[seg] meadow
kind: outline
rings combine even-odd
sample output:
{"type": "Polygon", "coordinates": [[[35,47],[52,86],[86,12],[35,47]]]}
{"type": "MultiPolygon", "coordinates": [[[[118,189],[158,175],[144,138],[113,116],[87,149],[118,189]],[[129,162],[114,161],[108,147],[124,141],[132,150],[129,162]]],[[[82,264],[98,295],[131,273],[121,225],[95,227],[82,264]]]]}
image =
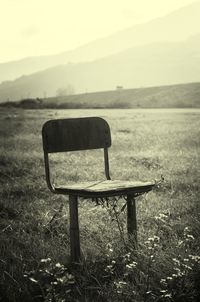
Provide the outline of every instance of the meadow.
{"type": "MultiPolygon", "coordinates": [[[[0,289],[0,301],[110,301],[200,301],[200,206],[199,197],[200,189],[199,182],[200,160],[200,109],[105,109],[31,110],[8,108],[1,108],[0,113],[0,289]],[[99,116],[105,118],[111,127],[112,145],[109,151],[111,178],[118,179],[147,181],[164,179],[158,189],[137,198],[138,248],[134,249],[126,234],[126,212],[124,199],[119,199],[115,207],[116,200],[111,200],[108,204],[80,198],[79,207],[82,262],[75,266],[69,263],[69,224],[68,197],[55,195],[49,191],[45,182],[41,129],[44,122],[52,119],[84,116],[99,116]]],[[[95,150],[50,156],[53,169],[53,179],[58,183],[104,179],[103,150],[95,150]]]]}

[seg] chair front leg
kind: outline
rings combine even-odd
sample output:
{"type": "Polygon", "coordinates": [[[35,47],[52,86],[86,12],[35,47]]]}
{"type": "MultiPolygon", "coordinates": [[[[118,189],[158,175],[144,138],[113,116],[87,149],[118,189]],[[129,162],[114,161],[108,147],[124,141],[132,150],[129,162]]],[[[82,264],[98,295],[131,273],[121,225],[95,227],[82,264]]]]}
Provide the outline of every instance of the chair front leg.
{"type": "Polygon", "coordinates": [[[136,204],[134,196],[130,195],[128,195],[127,198],[127,230],[129,239],[134,239],[135,245],[136,247],[137,241],[137,227],[136,210],[136,204]]]}
{"type": "Polygon", "coordinates": [[[80,241],[79,228],[78,209],[78,197],[76,196],[71,196],[70,194],[69,199],[69,203],[70,221],[70,241],[71,257],[71,261],[75,263],[80,261],[80,241]]]}

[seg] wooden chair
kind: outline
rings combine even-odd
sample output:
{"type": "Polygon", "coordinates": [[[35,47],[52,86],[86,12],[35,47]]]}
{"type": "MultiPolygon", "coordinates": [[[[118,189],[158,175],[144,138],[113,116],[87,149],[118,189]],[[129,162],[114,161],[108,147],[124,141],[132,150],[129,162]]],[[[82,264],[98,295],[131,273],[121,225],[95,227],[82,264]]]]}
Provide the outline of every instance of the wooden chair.
{"type": "Polygon", "coordinates": [[[70,228],[70,236],[71,258],[72,262],[78,262],[80,259],[80,245],[79,232],[78,209],[78,197],[93,198],[100,198],[116,196],[126,196],[127,202],[127,228],[128,234],[137,240],[137,231],[136,210],[135,197],[151,190],[155,186],[155,182],[148,182],[111,180],[109,170],[109,166],[108,149],[111,145],[111,135],[109,125],[104,119],[97,117],[87,117],[85,118],[75,118],[52,120],[46,122],[43,126],[42,131],[44,155],[45,168],[47,185],[51,191],[56,194],[63,194],[69,196],[70,228]],[[105,176],[107,180],[101,181],[96,181],[81,183],[76,183],[71,185],[61,186],[54,186],[51,182],[48,153],[52,153],[72,151],[98,149],[100,148],[104,149],[105,176]]]}

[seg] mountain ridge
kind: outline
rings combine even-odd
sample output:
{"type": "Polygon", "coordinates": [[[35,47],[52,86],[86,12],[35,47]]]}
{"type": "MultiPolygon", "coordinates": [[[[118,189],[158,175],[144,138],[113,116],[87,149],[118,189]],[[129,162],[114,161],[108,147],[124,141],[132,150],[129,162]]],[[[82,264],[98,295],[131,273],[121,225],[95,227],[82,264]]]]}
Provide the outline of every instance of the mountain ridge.
{"type": "Polygon", "coordinates": [[[168,39],[172,41],[175,40],[181,40],[185,39],[191,35],[197,33],[200,26],[200,2],[198,1],[174,11],[162,17],[154,19],[145,23],[135,25],[126,29],[124,29],[108,36],[88,43],[72,50],[49,56],[31,57],[12,62],[0,63],[0,82],[9,80],[13,80],[21,75],[28,74],[61,64],[65,64],[69,62],[77,62],[92,61],[98,58],[110,55],[138,45],[142,45],[157,41],[161,39],[163,41],[168,39]]]}
{"type": "Polygon", "coordinates": [[[182,42],[170,43],[165,42],[153,43],[128,49],[117,54],[112,55],[90,62],[74,63],[56,66],[50,68],[27,76],[23,76],[15,80],[0,85],[0,102],[4,102],[8,99],[13,100],[17,100],[25,98],[32,98],[37,97],[42,98],[45,96],[56,96],[56,91],[60,88],[64,88],[68,85],[72,85],[76,93],[86,92],[111,90],[119,85],[125,88],[130,88],[167,85],[200,81],[200,34],[199,34],[188,39],[182,42]]]}

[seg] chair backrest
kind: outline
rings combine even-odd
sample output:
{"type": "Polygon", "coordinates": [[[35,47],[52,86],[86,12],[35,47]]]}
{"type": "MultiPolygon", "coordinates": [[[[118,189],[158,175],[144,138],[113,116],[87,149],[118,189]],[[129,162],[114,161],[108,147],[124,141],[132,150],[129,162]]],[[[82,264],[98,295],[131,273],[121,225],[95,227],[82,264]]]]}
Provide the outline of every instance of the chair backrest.
{"type": "Polygon", "coordinates": [[[107,148],[111,146],[111,139],[110,128],[108,124],[104,119],[97,117],[88,117],[86,118],[78,118],[60,119],[47,121],[43,126],[42,131],[44,152],[50,153],[59,152],[71,151],[86,150],[103,148],[107,148]]]}

